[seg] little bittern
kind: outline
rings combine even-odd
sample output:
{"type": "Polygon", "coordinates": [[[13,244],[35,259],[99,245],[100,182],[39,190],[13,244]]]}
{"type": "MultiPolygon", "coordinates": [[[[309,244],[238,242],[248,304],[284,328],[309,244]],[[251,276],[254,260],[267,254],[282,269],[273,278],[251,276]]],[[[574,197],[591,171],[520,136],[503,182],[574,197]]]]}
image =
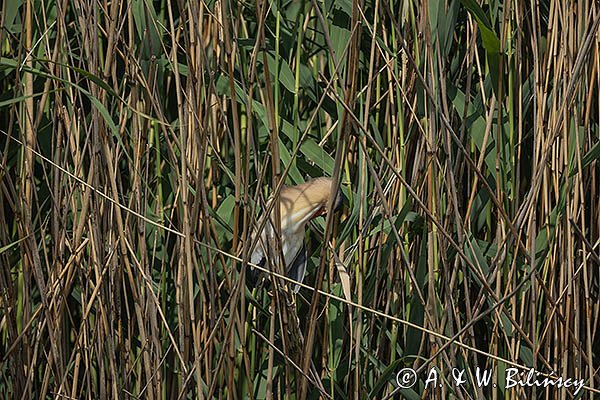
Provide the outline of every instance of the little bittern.
{"type": "MultiPolygon", "coordinates": [[[[321,177],[306,182],[299,185],[283,187],[280,192],[279,198],[281,245],[282,252],[286,268],[286,276],[298,282],[302,282],[306,270],[307,260],[307,254],[305,240],[306,225],[311,220],[326,213],[332,191],[333,182],[331,178],[321,177]]],[[[275,234],[272,223],[268,220],[260,235],[260,239],[250,257],[250,263],[265,267],[267,254],[273,254],[266,251],[271,239],[273,239],[275,234]]],[[[249,267],[249,282],[256,283],[261,271],[255,268],[249,267]]],[[[333,202],[333,211],[337,210],[342,205],[342,193],[338,191],[333,202]]],[[[271,221],[275,223],[275,207],[271,212],[271,221]]],[[[294,285],[294,292],[297,293],[300,287],[299,285],[294,285]]],[[[256,238],[257,233],[255,231],[252,237],[256,238]]]]}

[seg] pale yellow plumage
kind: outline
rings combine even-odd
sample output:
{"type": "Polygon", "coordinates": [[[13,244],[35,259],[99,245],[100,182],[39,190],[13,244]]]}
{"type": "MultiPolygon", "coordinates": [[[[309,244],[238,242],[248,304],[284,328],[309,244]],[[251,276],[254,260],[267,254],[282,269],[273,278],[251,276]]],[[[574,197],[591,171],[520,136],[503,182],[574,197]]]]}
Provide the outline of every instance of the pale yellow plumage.
{"type": "MultiPolygon", "coordinates": [[[[331,178],[322,177],[311,180],[299,185],[285,187],[281,189],[279,198],[281,227],[281,245],[285,263],[287,276],[301,282],[306,268],[306,249],[304,244],[306,225],[310,220],[326,212],[331,193],[333,182],[331,178]]],[[[261,234],[261,239],[252,253],[250,259],[251,263],[259,265],[266,266],[266,254],[273,254],[266,251],[270,239],[274,238],[274,232],[272,224],[268,221],[261,234]]],[[[337,192],[333,207],[334,211],[340,205],[342,200],[341,193],[337,192]]],[[[256,279],[259,271],[251,269],[251,278],[256,279]]],[[[274,209],[271,213],[271,221],[275,222],[275,214],[274,209]]],[[[294,292],[299,291],[299,286],[295,284],[294,292]]],[[[256,231],[252,237],[256,238],[256,231]]]]}

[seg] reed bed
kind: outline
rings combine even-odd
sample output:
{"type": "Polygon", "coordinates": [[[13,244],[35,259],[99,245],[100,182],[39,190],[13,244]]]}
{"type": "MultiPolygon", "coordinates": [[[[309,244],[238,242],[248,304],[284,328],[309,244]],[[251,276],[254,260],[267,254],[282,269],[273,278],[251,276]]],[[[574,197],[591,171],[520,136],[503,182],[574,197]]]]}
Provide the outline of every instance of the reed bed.
{"type": "Polygon", "coordinates": [[[218,399],[515,398],[564,399],[600,397],[600,175],[600,39],[598,1],[399,0],[283,1],[3,0],[0,21],[0,397],[19,399],[71,398],[84,399],[218,399]],[[314,220],[309,233],[309,272],[297,297],[292,296],[280,278],[253,289],[244,284],[252,232],[269,197],[282,187],[319,176],[331,176],[347,198],[342,213],[314,220]],[[585,389],[506,385],[508,370],[584,380],[585,389]],[[494,372],[489,385],[476,385],[476,367],[494,372]],[[465,370],[466,384],[454,385],[454,370],[465,370]],[[428,380],[432,370],[440,374],[434,385],[428,380]],[[413,368],[416,380],[404,374],[413,368]]]}

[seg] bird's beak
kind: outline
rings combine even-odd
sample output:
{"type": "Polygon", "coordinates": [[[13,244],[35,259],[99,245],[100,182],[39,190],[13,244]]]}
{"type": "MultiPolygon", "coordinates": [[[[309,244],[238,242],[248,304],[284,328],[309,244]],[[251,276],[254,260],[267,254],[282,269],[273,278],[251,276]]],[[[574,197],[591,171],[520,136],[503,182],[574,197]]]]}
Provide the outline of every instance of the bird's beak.
{"type": "Polygon", "coordinates": [[[316,218],[322,215],[326,214],[325,208],[323,207],[319,209],[318,209],[312,217],[310,218],[311,220],[316,218]]]}
{"type": "MultiPolygon", "coordinates": [[[[342,207],[344,198],[341,191],[339,191],[333,204],[333,212],[339,211],[342,207]]],[[[309,219],[311,220],[320,216],[327,214],[327,210],[325,206],[320,208],[315,212],[315,214],[309,219]]]]}

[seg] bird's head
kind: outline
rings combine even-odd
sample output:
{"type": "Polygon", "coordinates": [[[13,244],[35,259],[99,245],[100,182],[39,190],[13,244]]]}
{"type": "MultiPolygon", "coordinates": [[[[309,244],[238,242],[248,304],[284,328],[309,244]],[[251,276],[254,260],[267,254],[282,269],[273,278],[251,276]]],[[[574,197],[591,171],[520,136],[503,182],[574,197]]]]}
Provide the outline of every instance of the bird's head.
{"type": "MultiPolygon", "coordinates": [[[[299,185],[286,187],[281,190],[280,197],[280,212],[283,229],[287,228],[292,230],[303,229],[306,223],[315,218],[328,212],[329,201],[332,195],[333,181],[331,178],[322,177],[316,178],[299,185]]],[[[343,202],[343,196],[339,189],[334,195],[336,196],[332,206],[333,211],[339,210],[343,202]]]]}

